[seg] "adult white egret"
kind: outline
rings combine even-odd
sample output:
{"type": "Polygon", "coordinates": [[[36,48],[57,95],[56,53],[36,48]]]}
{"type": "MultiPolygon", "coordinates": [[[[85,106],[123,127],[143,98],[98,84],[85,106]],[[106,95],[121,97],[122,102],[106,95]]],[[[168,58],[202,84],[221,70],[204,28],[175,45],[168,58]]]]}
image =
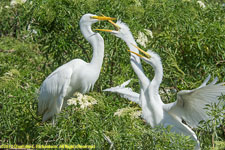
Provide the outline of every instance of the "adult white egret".
{"type": "MultiPolygon", "coordinates": [[[[125,82],[120,86],[109,88],[104,90],[104,91],[108,91],[118,93],[123,97],[124,97],[132,101],[141,105],[141,101],[139,101],[139,97],[141,97],[141,99],[144,99],[144,90],[146,89],[150,82],[143,72],[142,66],[140,60],[140,58],[134,54],[131,53],[130,59],[132,67],[139,79],[140,89],[140,94],[137,93],[132,91],[131,88],[127,88],[125,87],[129,82],[131,80],[129,80],[125,82]]],[[[102,29],[97,29],[95,30],[109,32],[118,37],[122,39],[133,52],[139,53],[139,52],[136,46],[137,44],[133,37],[133,36],[129,28],[126,24],[119,20],[116,23],[109,21],[111,23],[115,26],[116,30],[102,29]]]]}
{"type": "Polygon", "coordinates": [[[142,100],[142,116],[153,128],[157,125],[162,125],[165,127],[172,125],[171,131],[184,134],[189,136],[196,141],[196,145],[195,149],[200,149],[200,144],[195,133],[194,133],[192,129],[182,122],[183,119],[188,125],[192,127],[196,127],[201,120],[206,120],[209,118],[204,107],[206,107],[206,104],[217,103],[219,96],[225,94],[225,83],[214,84],[219,80],[216,77],[210,84],[206,85],[210,78],[210,75],[205,80],[200,87],[192,90],[183,90],[177,93],[177,101],[167,104],[163,103],[158,92],[159,91],[159,87],[162,81],[163,75],[163,69],[161,61],[160,56],[154,52],[150,50],[146,52],[139,48],[139,50],[143,52],[146,55],[144,56],[134,52],[130,51],[138,56],[147,63],[151,65],[154,69],[155,75],[145,92],[145,101],[142,100]]]}
{"type": "Polygon", "coordinates": [[[102,16],[97,16],[93,14],[86,14],[81,17],[79,24],[80,24],[80,29],[82,33],[85,38],[91,45],[93,49],[93,55],[92,59],[90,63],[88,63],[80,59],[74,59],[58,68],[47,77],[42,84],[40,89],[38,107],[38,111],[39,115],[43,115],[43,122],[47,120],[52,118],[54,123],[54,116],[60,112],[62,108],[63,104],[70,97],[71,97],[74,92],[86,93],[91,89],[93,89],[95,83],[99,76],[103,60],[104,54],[104,41],[101,35],[92,31],[91,26],[94,22],[95,23],[100,20],[114,20],[115,18],[108,17],[102,16]]]}

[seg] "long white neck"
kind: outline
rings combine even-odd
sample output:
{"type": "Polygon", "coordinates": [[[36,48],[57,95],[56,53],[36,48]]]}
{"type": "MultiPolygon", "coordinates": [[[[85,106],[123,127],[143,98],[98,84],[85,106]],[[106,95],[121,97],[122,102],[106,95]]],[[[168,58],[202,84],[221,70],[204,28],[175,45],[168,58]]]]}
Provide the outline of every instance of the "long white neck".
{"type": "Polygon", "coordinates": [[[154,126],[159,125],[163,118],[163,108],[162,110],[163,103],[161,100],[159,93],[158,95],[158,91],[161,81],[162,83],[162,77],[163,73],[162,66],[161,62],[156,62],[155,64],[151,63],[151,65],[153,68],[155,72],[155,75],[153,79],[145,93],[145,98],[142,102],[142,107],[143,117],[152,127],[156,127],[154,126]]]}
{"type": "MultiPolygon", "coordinates": [[[[141,88],[146,89],[149,83],[149,79],[145,76],[141,63],[140,58],[136,55],[132,53],[131,54],[130,58],[132,69],[133,67],[134,72],[135,72],[139,79],[141,88]]],[[[139,50],[132,45],[138,46],[137,45],[137,44],[132,35],[130,36],[129,37],[129,38],[124,39],[124,40],[131,51],[138,53],[139,53],[139,50]]]]}
{"type": "Polygon", "coordinates": [[[80,29],[85,39],[89,42],[90,42],[89,39],[90,36],[94,34],[96,34],[92,31],[91,26],[91,24],[85,24],[84,22],[80,22],[80,29]]]}
{"type": "Polygon", "coordinates": [[[91,45],[93,49],[93,55],[90,63],[92,66],[93,64],[95,68],[96,66],[96,69],[100,71],[103,61],[104,53],[104,41],[101,35],[92,31],[91,26],[92,25],[80,24],[80,27],[81,31],[85,38],[91,45]]]}
{"type": "Polygon", "coordinates": [[[155,75],[151,83],[151,85],[153,92],[158,94],[159,88],[162,81],[163,75],[163,70],[162,63],[160,62],[155,62],[157,63],[152,63],[151,66],[153,67],[155,74],[155,75]]]}
{"type": "MultiPolygon", "coordinates": [[[[133,45],[137,46],[137,44],[132,35],[131,37],[130,37],[126,39],[125,40],[125,41],[130,50],[134,52],[139,53],[139,50],[138,52],[137,47],[136,49],[133,45]]],[[[136,60],[135,61],[139,64],[141,64],[140,58],[136,55],[132,53],[131,54],[130,59],[136,60]]],[[[141,65],[140,68],[142,72],[143,70],[142,66],[141,65]]],[[[132,68],[133,66],[135,64],[132,64],[132,68]]]]}

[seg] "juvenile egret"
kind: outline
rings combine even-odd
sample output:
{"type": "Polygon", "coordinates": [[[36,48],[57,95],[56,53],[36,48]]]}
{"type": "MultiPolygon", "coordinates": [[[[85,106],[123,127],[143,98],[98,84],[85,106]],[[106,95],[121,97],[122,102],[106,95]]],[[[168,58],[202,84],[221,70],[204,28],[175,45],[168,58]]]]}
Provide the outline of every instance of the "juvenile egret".
{"type": "Polygon", "coordinates": [[[52,118],[54,123],[54,116],[61,112],[62,106],[66,104],[65,101],[72,96],[73,93],[76,92],[85,93],[93,89],[95,83],[99,76],[103,60],[104,54],[104,41],[101,35],[92,31],[91,26],[94,22],[95,23],[100,20],[114,20],[115,18],[108,17],[102,16],[98,16],[91,14],[86,14],[81,17],[79,24],[80,24],[80,29],[83,35],[88,42],[92,45],[93,51],[93,55],[92,59],[90,63],[88,63],[80,59],[74,59],[58,68],[47,77],[42,84],[40,89],[38,107],[38,111],[39,115],[43,115],[43,122],[48,120],[52,118]]]}
{"type": "Polygon", "coordinates": [[[210,84],[206,86],[206,85],[210,78],[210,76],[203,82],[201,86],[197,88],[192,90],[180,91],[177,96],[177,101],[169,104],[164,104],[161,100],[160,96],[158,92],[161,81],[162,81],[163,71],[161,60],[159,56],[155,53],[151,51],[145,52],[138,47],[127,25],[118,20],[116,24],[110,21],[118,30],[98,29],[96,30],[109,32],[120,38],[126,42],[132,53],[140,57],[144,60],[152,65],[155,71],[155,76],[151,82],[145,75],[142,69],[141,64],[139,59],[133,55],[131,55],[131,64],[135,72],[139,79],[141,87],[140,95],[136,93],[125,87],[129,82],[127,81],[119,86],[110,88],[105,90],[106,91],[115,92],[126,98],[139,104],[142,108],[142,116],[153,128],[157,125],[162,125],[166,128],[169,124],[173,126],[171,130],[178,133],[182,133],[189,136],[197,142],[196,149],[200,149],[199,142],[195,133],[186,125],[181,122],[184,120],[192,127],[196,127],[200,120],[206,120],[208,117],[204,109],[205,105],[213,102],[217,102],[219,96],[225,93],[225,86],[221,86],[225,83],[215,84],[218,79],[216,78],[210,84]],[[138,50],[143,51],[148,57],[144,57],[138,54],[138,50]]]}
{"type": "Polygon", "coordinates": [[[141,95],[135,92],[132,92],[134,91],[130,88],[126,87],[126,85],[128,85],[130,83],[131,79],[127,81],[126,81],[120,85],[115,87],[108,88],[102,91],[114,92],[112,93],[117,93],[122,97],[127,99],[140,105],[139,100],[139,96],[141,95]]]}
{"type": "MultiPolygon", "coordinates": [[[[129,88],[124,87],[127,85],[129,80],[125,82],[120,86],[110,88],[103,90],[106,91],[115,92],[120,94],[121,96],[126,98],[130,100],[131,101],[138,103],[140,105],[141,105],[141,101],[139,101],[139,97],[141,97],[142,100],[144,97],[144,92],[150,82],[148,78],[144,74],[140,60],[140,58],[134,54],[131,53],[130,59],[132,67],[139,79],[140,89],[140,94],[137,93],[132,91],[130,88],[129,88]]],[[[126,24],[119,20],[116,23],[109,21],[112,25],[113,24],[116,29],[117,30],[101,29],[97,29],[95,30],[109,32],[118,37],[122,39],[133,52],[139,53],[139,52],[136,46],[137,45],[129,28],[126,24]]]]}
{"type": "Polygon", "coordinates": [[[147,63],[151,65],[154,69],[155,75],[144,94],[146,98],[142,102],[142,117],[153,127],[160,125],[166,127],[171,124],[172,128],[171,131],[179,133],[190,136],[194,140],[196,141],[196,145],[195,149],[200,149],[200,144],[198,140],[196,135],[191,128],[184,124],[182,121],[183,119],[190,127],[196,127],[201,120],[205,120],[209,118],[204,108],[206,104],[210,104],[218,101],[218,97],[225,94],[225,82],[223,83],[216,84],[218,78],[216,78],[210,84],[206,85],[210,78],[210,76],[203,82],[201,86],[195,89],[191,90],[183,90],[177,93],[177,101],[167,104],[163,103],[158,92],[159,91],[159,87],[162,81],[163,75],[163,69],[161,61],[160,56],[154,52],[150,50],[146,52],[139,48],[139,50],[143,52],[145,56],[139,54],[134,52],[130,51],[138,56],[147,63]]]}

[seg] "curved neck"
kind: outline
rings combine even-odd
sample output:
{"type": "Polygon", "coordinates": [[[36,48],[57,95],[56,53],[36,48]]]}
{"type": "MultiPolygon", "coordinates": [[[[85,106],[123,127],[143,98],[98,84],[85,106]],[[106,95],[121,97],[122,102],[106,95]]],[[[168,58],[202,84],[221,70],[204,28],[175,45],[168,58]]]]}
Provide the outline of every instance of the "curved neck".
{"type": "MultiPolygon", "coordinates": [[[[124,40],[131,51],[135,52],[139,54],[139,50],[132,45],[138,46],[137,45],[137,44],[132,35],[131,37],[127,38],[124,40]]],[[[136,55],[132,53],[131,54],[130,58],[135,60],[138,64],[141,64],[140,58],[136,55]]],[[[142,67],[141,65],[141,70],[143,70],[142,67]]],[[[132,66],[133,68],[133,65],[132,66]]]]}
{"type": "Polygon", "coordinates": [[[92,25],[80,24],[80,28],[82,33],[85,38],[91,45],[93,49],[93,54],[90,64],[94,65],[99,71],[102,65],[104,54],[104,41],[101,35],[92,31],[91,26],[92,25]]]}
{"type": "Polygon", "coordinates": [[[90,36],[94,34],[94,33],[91,28],[91,25],[83,23],[80,23],[80,28],[81,32],[86,40],[89,42],[90,42],[89,39],[90,36]]]}
{"type": "MultiPolygon", "coordinates": [[[[131,54],[130,58],[131,64],[131,65],[135,73],[139,79],[140,84],[141,88],[143,88],[145,90],[149,84],[150,81],[149,80],[145,75],[141,64],[140,57],[132,53],[131,54]]],[[[139,53],[139,50],[132,45],[138,46],[137,45],[137,44],[132,35],[128,38],[124,39],[124,40],[131,51],[138,53],[139,53]]]]}
{"type": "Polygon", "coordinates": [[[152,89],[154,92],[155,93],[159,94],[158,93],[160,84],[161,84],[163,76],[163,68],[161,62],[157,62],[156,64],[151,64],[154,70],[155,74],[153,79],[151,83],[152,89]]]}
{"type": "Polygon", "coordinates": [[[160,61],[158,62],[154,63],[156,64],[151,63],[151,65],[153,68],[155,72],[155,75],[153,79],[148,88],[148,92],[147,90],[145,93],[146,98],[142,101],[142,105],[143,115],[144,117],[151,125],[153,127],[161,122],[163,117],[163,108],[162,110],[163,103],[160,97],[158,90],[161,82],[162,82],[163,72],[162,65],[160,61]]]}

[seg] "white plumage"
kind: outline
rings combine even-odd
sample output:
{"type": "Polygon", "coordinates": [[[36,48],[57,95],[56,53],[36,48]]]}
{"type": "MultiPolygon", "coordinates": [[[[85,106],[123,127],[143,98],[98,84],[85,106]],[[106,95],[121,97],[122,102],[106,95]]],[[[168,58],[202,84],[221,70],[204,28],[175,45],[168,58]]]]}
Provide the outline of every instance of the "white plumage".
{"type": "MultiPolygon", "coordinates": [[[[218,84],[214,84],[217,82],[217,78],[215,78],[214,81],[207,85],[206,85],[208,81],[203,83],[201,86],[195,89],[191,90],[185,90],[178,92],[177,97],[177,101],[175,102],[170,104],[171,108],[169,109],[169,113],[183,119],[192,127],[197,127],[198,123],[202,120],[207,120],[209,116],[206,113],[206,109],[205,111],[206,104],[210,104],[216,102],[218,102],[218,96],[221,96],[225,91],[225,87],[222,86],[223,83],[218,84]]],[[[211,77],[209,75],[207,79],[211,77]]]]}
{"type": "MultiPolygon", "coordinates": [[[[105,91],[114,92],[120,94],[120,96],[121,96],[128,99],[129,100],[138,104],[141,105],[141,101],[139,101],[139,97],[142,97],[140,98],[144,99],[144,91],[147,87],[149,85],[149,81],[147,77],[145,75],[143,71],[142,66],[140,60],[140,58],[134,54],[131,53],[130,58],[131,65],[133,69],[133,70],[137,72],[136,74],[140,80],[139,79],[140,89],[140,94],[132,91],[131,88],[128,88],[124,86],[120,86],[109,88],[103,91],[105,91]]],[[[97,29],[96,30],[109,32],[114,35],[120,38],[126,43],[130,50],[135,51],[133,52],[139,53],[138,49],[135,47],[137,44],[128,26],[120,20],[119,19],[116,23],[112,22],[111,22],[118,30],[97,29]]],[[[126,80],[125,84],[127,82],[126,80]]]]}
{"type": "Polygon", "coordinates": [[[92,59],[90,63],[88,63],[80,59],[75,59],[63,65],[58,68],[47,77],[42,84],[40,89],[38,107],[38,111],[39,115],[43,115],[43,122],[49,119],[53,118],[53,125],[54,123],[54,115],[59,114],[63,106],[63,103],[66,104],[66,100],[71,97],[74,92],[85,93],[93,89],[95,83],[99,76],[103,60],[104,54],[104,41],[101,35],[92,31],[91,26],[94,22],[95,23],[100,20],[109,20],[114,18],[106,17],[102,17],[91,14],[84,14],[80,20],[80,28],[82,33],[87,41],[92,45],[93,51],[93,55],[92,59]]]}
{"type": "Polygon", "coordinates": [[[207,120],[209,117],[206,112],[205,108],[207,104],[217,103],[219,97],[225,94],[225,83],[221,83],[217,84],[216,83],[218,79],[216,77],[210,84],[206,85],[210,78],[210,75],[198,88],[191,90],[183,90],[177,93],[177,101],[167,104],[163,103],[158,92],[161,81],[162,83],[163,74],[163,70],[161,60],[158,54],[149,50],[147,52],[147,57],[142,56],[138,54],[141,58],[143,60],[152,66],[155,72],[155,75],[152,81],[149,85],[145,92],[145,97],[144,102],[142,99],[142,107],[143,117],[153,128],[157,125],[161,125],[165,127],[172,125],[171,131],[179,133],[190,136],[194,140],[196,141],[196,145],[195,149],[200,149],[200,144],[195,133],[193,132],[191,128],[184,124],[182,121],[183,119],[190,127],[197,127],[197,126],[201,120],[207,120]]]}
{"type": "Polygon", "coordinates": [[[130,88],[125,86],[128,85],[130,83],[131,79],[127,81],[126,81],[120,85],[115,87],[108,88],[102,91],[104,91],[111,92],[119,94],[120,96],[127,99],[140,105],[139,102],[139,94],[135,92],[132,92],[134,91],[130,88]]]}
{"type": "MultiPolygon", "coordinates": [[[[139,99],[137,102],[142,108],[142,117],[153,127],[160,125],[166,127],[172,125],[171,131],[189,136],[196,141],[196,145],[195,149],[200,149],[200,145],[196,135],[189,127],[181,122],[184,120],[192,127],[196,127],[200,120],[206,120],[209,116],[207,115],[205,110],[206,104],[210,104],[214,102],[218,103],[218,97],[225,93],[225,83],[216,84],[217,78],[214,79],[210,84],[206,85],[210,78],[210,75],[198,88],[191,90],[185,90],[178,92],[177,97],[177,101],[168,104],[164,104],[161,99],[159,93],[159,87],[162,81],[163,75],[163,70],[160,56],[156,53],[150,50],[147,53],[140,49],[141,48],[136,47],[136,43],[128,27],[120,21],[113,25],[119,30],[109,30],[101,29],[101,31],[109,32],[120,38],[125,41],[129,48],[132,53],[131,56],[131,64],[135,73],[137,75],[141,85],[139,99]],[[138,56],[153,67],[155,75],[151,82],[145,75],[142,69],[140,61],[137,57],[138,56]],[[147,57],[141,56],[137,51],[139,50],[144,53],[147,57]]],[[[130,95],[121,91],[127,88],[123,87],[123,86],[113,91],[123,95],[130,95]]]]}

